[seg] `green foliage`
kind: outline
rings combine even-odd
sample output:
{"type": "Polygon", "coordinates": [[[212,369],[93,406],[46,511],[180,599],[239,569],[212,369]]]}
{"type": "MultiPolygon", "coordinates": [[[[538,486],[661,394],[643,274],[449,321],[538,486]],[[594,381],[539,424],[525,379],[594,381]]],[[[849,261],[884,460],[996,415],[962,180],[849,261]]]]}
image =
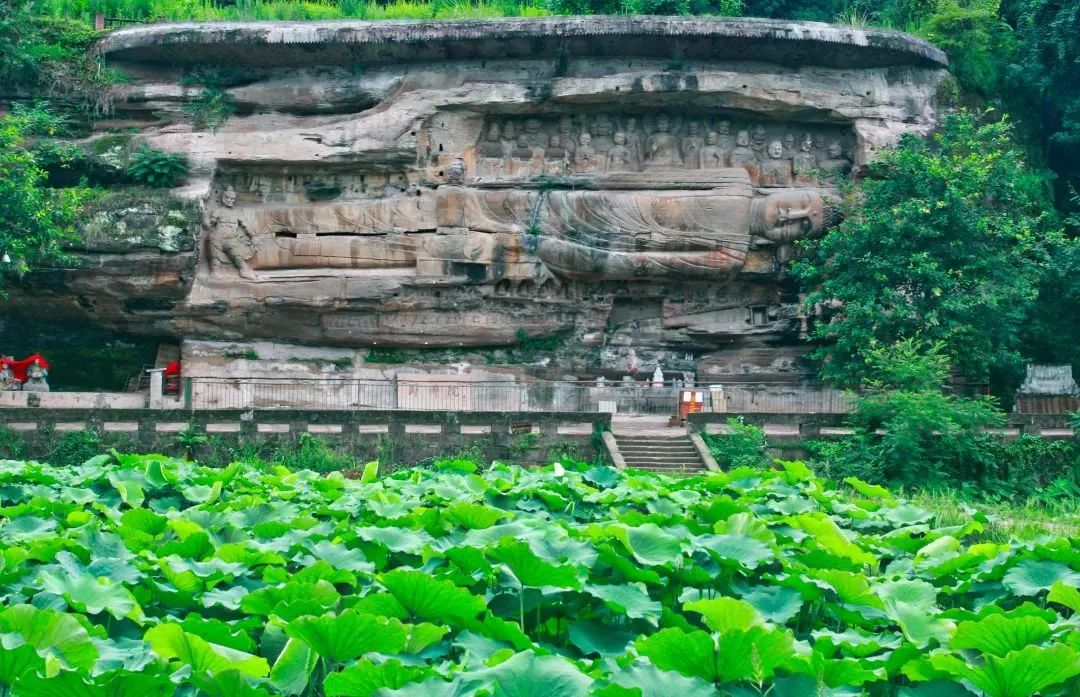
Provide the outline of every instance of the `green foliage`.
{"type": "Polygon", "coordinates": [[[1080,70],[1080,8],[1075,0],[1015,0],[1012,20],[1016,28],[1017,42],[1016,56],[1012,66],[1009,88],[1018,98],[1017,111],[1028,114],[1040,126],[1041,138],[1050,165],[1060,176],[1059,192],[1063,199],[1070,189],[1080,188],[1080,70]]]}
{"type": "Polygon", "coordinates": [[[52,189],[46,185],[46,175],[31,148],[31,139],[38,134],[50,135],[55,123],[45,111],[34,110],[0,118],[0,255],[7,255],[8,262],[0,261],[0,293],[3,289],[3,276],[5,272],[25,273],[38,264],[63,258],[63,243],[78,239],[74,223],[88,194],[84,188],[52,189]]]}
{"type": "Polygon", "coordinates": [[[1059,236],[1052,226],[1038,178],[1027,168],[1020,152],[1013,147],[1008,121],[983,122],[968,112],[946,116],[938,133],[929,141],[906,135],[896,150],[884,153],[874,163],[860,195],[851,195],[844,205],[846,219],[820,239],[805,245],[806,256],[792,267],[809,292],[808,305],[826,308],[828,316],[814,325],[813,338],[826,343],[815,354],[826,361],[822,374],[841,383],[857,384],[867,375],[867,352],[916,336],[940,344],[949,360],[969,378],[984,379],[992,367],[1019,363],[1019,332],[1038,291],[1049,253],[1059,236]]]}
{"type": "Polygon", "coordinates": [[[130,155],[127,174],[135,183],[155,188],[170,188],[180,185],[187,178],[188,168],[186,160],[181,153],[166,153],[143,145],[130,155]]]}
{"type": "Polygon", "coordinates": [[[274,461],[296,469],[304,469],[320,472],[331,472],[356,469],[358,463],[354,457],[334,450],[326,440],[309,433],[303,433],[298,440],[282,447],[275,451],[272,457],[274,461]]]}
{"type": "Polygon", "coordinates": [[[100,60],[87,50],[97,37],[87,22],[67,20],[71,13],[56,13],[56,18],[46,17],[27,3],[0,3],[0,85],[43,93],[50,97],[61,99],[74,106],[79,114],[95,116],[108,112],[111,108],[112,86],[117,74],[105,69],[100,60]]]}
{"type": "Polygon", "coordinates": [[[868,377],[849,422],[856,432],[851,437],[818,452],[829,464],[831,474],[838,478],[851,475],[870,482],[883,482],[911,486],[929,486],[954,482],[983,480],[993,475],[992,460],[987,448],[988,438],[983,429],[1002,425],[1004,417],[991,400],[963,398],[944,392],[949,363],[941,343],[927,344],[914,339],[907,339],[890,346],[867,350],[865,355],[868,377]]]}
{"type": "Polygon", "coordinates": [[[96,456],[102,451],[103,441],[100,433],[93,429],[87,429],[68,432],[57,438],[49,456],[49,461],[55,464],[63,466],[77,466],[96,456]]]}
{"type": "Polygon", "coordinates": [[[27,449],[26,441],[20,434],[5,427],[0,427],[0,459],[17,459],[25,456],[27,449]]]}
{"type": "Polygon", "coordinates": [[[14,695],[289,695],[311,697],[486,695],[573,697],[860,694],[955,695],[976,684],[986,695],[1068,695],[1080,672],[1078,628],[1080,564],[1065,537],[1046,536],[1026,542],[977,543],[989,519],[975,511],[958,525],[855,479],[844,489],[815,478],[798,462],[773,470],[744,468],[681,479],[581,465],[528,470],[503,465],[407,470],[380,479],[374,466],[359,480],[280,467],[215,469],[158,455],[110,455],[73,468],[7,460],[0,495],[0,593],[13,599],[0,613],[0,689],[14,695]]]}
{"type": "Polygon", "coordinates": [[[997,0],[989,2],[944,2],[918,27],[918,33],[946,52],[950,61],[950,70],[963,87],[983,95],[992,97],[1000,94],[1015,42],[1011,28],[999,14],[997,0]]]}
{"type": "Polygon", "coordinates": [[[763,428],[745,422],[740,417],[727,420],[728,433],[721,435],[704,435],[703,437],[713,457],[721,468],[728,469],[739,467],[763,466],[768,460],[766,454],[767,442],[763,428]]]}
{"type": "Polygon", "coordinates": [[[215,132],[230,118],[235,111],[235,105],[230,95],[214,85],[204,85],[195,98],[188,101],[183,105],[182,110],[191,120],[193,126],[199,130],[208,130],[215,132]]]}

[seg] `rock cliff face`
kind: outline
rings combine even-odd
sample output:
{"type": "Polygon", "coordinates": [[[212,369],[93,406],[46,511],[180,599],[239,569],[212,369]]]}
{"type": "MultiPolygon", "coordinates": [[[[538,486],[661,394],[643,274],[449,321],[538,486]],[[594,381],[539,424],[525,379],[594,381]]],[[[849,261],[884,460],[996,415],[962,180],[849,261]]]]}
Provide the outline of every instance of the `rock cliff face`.
{"type": "MultiPolygon", "coordinates": [[[[159,230],[152,244],[98,227],[84,255],[89,269],[66,273],[62,285],[80,300],[64,304],[65,313],[118,330],[184,338],[280,341],[342,347],[499,347],[561,334],[592,368],[624,369],[635,360],[726,376],[794,373],[800,324],[797,295],[782,271],[796,239],[817,234],[835,222],[830,200],[842,179],[858,176],[876,151],[906,131],[932,128],[945,57],[930,45],[899,33],[772,21],[586,17],[464,22],[233,23],[156,25],[113,32],[97,47],[110,63],[136,78],[117,114],[154,148],[187,154],[194,177],[178,194],[200,204],[202,216],[169,241],[159,230]],[[237,112],[215,131],[195,129],[203,82],[221,86],[237,112]]],[[[30,307],[33,285],[14,304],[30,307]]]]}

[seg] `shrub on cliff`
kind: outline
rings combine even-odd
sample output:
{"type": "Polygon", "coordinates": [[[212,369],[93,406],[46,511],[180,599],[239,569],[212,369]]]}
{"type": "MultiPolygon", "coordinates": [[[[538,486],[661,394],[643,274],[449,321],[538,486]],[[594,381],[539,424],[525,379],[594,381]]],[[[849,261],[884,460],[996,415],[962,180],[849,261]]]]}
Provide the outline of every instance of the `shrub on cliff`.
{"type": "Polygon", "coordinates": [[[177,186],[183,182],[188,172],[188,165],[182,154],[176,153],[166,153],[144,145],[131,154],[127,170],[128,176],[137,183],[156,188],[171,188],[177,186]]]}

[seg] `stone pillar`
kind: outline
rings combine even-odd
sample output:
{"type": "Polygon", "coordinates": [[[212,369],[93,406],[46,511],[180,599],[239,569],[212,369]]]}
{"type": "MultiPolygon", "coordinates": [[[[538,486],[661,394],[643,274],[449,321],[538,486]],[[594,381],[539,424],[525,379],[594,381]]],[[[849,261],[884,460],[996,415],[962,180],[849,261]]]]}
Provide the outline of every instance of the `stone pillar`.
{"type": "Polygon", "coordinates": [[[162,409],[164,406],[163,379],[164,368],[156,368],[150,370],[150,383],[149,406],[152,409],[162,409]]]}

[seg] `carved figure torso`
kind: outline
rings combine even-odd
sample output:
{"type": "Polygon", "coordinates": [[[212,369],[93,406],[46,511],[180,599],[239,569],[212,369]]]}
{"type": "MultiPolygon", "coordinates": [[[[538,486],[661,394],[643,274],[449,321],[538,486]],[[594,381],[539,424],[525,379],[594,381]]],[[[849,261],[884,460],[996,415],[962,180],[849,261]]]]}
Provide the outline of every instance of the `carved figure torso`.
{"type": "Polygon", "coordinates": [[[646,168],[669,168],[678,167],[683,164],[675,138],[668,131],[668,121],[662,116],[657,122],[657,129],[646,141],[645,163],[646,168]]]}

